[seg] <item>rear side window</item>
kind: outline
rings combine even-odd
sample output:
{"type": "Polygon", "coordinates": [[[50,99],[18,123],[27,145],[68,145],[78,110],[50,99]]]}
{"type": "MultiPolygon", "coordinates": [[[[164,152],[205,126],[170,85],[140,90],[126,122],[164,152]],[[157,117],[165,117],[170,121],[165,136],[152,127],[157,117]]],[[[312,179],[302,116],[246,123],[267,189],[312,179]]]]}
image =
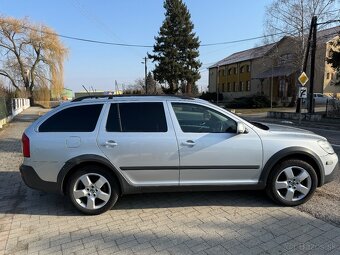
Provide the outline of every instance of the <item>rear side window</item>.
{"type": "Polygon", "coordinates": [[[42,123],[39,128],[39,132],[92,132],[95,128],[101,111],[104,104],[94,104],[92,105],[86,105],[71,107],[60,111],[53,115],[42,123]]]}
{"type": "Polygon", "coordinates": [[[167,125],[165,116],[163,103],[159,102],[145,103],[130,103],[112,104],[110,108],[106,129],[109,132],[167,132],[167,125]]]}

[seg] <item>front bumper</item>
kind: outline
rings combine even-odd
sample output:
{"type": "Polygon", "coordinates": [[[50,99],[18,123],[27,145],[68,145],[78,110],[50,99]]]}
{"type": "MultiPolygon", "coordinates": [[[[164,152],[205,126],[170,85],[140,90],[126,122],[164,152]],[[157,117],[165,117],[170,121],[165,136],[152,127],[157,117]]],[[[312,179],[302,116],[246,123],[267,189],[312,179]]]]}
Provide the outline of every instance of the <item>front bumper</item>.
{"type": "Polygon", "coordinates": [[[20,165],[20,170],[21,176],[25,184],[29,187],[33,189],[40,190],[45,192],[58,193],[58,187],[56,182],[51,182],[45,181],[41,179],[33,168],[33,167],[25,165],[20,165]]]}
{"type": "Polygon", "coordinates": [[[325,175],[324,180],[324,184],[328,183],[334,180],[338,171],[339,171],[339,161],[335,166],[331,173],[329,175],[325,175]]]}

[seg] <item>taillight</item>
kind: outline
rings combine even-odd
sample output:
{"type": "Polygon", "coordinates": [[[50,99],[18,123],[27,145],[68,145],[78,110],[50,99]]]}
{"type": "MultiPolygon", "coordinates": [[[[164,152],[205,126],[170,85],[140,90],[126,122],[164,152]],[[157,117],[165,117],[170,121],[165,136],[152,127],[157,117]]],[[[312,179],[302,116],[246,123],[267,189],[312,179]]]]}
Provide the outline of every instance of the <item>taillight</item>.
{"type": "Polygon", "coordinates": [[[26,157],[30,157],[30,141],[26,134],[24,133],[23,132],[22,139],[22,146],[23,156],[26,157]]]}

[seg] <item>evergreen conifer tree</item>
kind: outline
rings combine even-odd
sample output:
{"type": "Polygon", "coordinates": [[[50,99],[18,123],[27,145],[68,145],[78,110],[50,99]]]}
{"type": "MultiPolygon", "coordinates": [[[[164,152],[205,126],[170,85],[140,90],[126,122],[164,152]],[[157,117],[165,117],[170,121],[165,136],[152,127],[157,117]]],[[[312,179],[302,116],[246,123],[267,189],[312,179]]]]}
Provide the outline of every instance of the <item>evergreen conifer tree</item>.
{"type": "Polygon", "coordinates": [[[186,83],[185,93],[191,94],[191,88],[200,77],[199,70],[201,63],[198,59],[199,55],[198,49],[200,44],[198,36],[193,32],[194,26],[191,20],[191,16],[186,5],[184,4],[182,0],[164,0],[165,18],[157,36],[155,38],[156,42],[154,46],[153,53],[148,55],[149,58],[156,63],[154,71],[154,78],[161,83],[167,82],[168,88],[162,87],[165,94],[173,94],[177,92],[181,83],[186,83]]]}

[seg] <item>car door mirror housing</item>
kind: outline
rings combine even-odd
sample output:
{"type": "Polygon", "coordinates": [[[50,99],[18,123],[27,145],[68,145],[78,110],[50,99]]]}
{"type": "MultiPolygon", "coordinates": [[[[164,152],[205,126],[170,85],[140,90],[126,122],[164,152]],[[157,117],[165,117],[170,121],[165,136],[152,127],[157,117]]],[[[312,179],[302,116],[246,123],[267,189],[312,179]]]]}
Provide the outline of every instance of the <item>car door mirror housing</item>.
{"type": "Polygon", "coordinates": [[[248,133],[246,126],[243,124],[245,123],[239,122],[237,124],[237,134],[243,134],[248,133]]]}

